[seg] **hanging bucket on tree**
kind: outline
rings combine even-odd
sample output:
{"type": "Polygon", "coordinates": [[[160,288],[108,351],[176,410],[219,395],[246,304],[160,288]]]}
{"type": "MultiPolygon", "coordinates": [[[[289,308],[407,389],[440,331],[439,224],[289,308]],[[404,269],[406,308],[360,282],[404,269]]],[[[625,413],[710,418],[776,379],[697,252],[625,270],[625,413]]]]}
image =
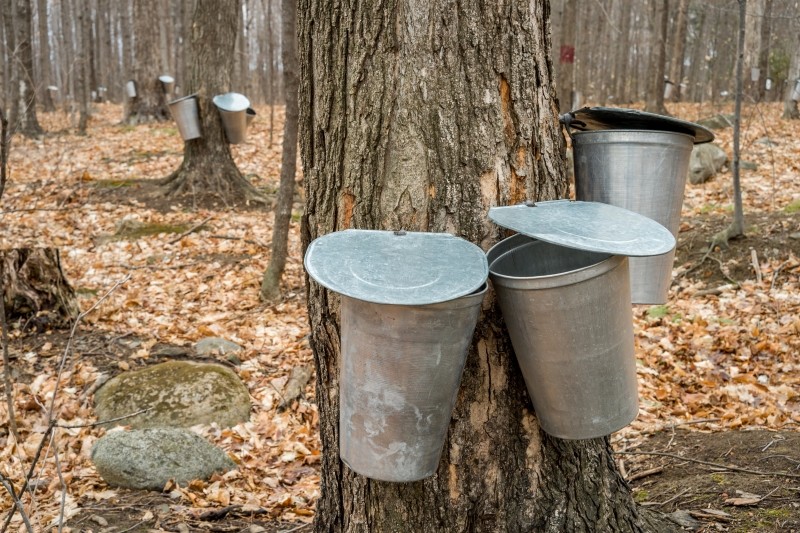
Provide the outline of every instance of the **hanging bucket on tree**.
{"type": "Polygon", "coordinates": [[[164,93],[168,95],[172,93],[175,85],[175,79],[171,76],[167,75],[163,75],[158,78],[161,83],[164,93]]]}
{"type": "Polygon", "coordinates": [[[566,439],[584,439],[605,436],[629,424],[639,411],[628,264],[628,257],[668,253],[676,245],[672,234],[658,223],[638,214],[612,206],[596,203],[561,200],[516,206],[492,208],[488,217],[499,225],[520,232],[494,246],[487,254],[491,280],[538,420],[543,430],[556,437],[566,439]]]}
{"type": "Polygon", "coordinates": [[[126,83],[126,84],[125,88],[127,97],[130,98],[135,98],[137,95],[136,85],[135,81],[131,80],[126,83]]]}
{"type": "Polygon", "coordinates": [[[305,257],[305,267],[310,276],[320,284],[341,295],[341,351],[339,385],[340,422],[339,454],[344,463],[359,474],[382,481],[409,482],[429,477],[436,471],[446,436],[463,369],[486,290],[487,264],[483,251],[473,244],[448,234],[357,230],[347,230],[323,236],[311,243],[305,257]]]}
{"type": "Polygon", "coordinates": [[[232,144],[239,144],[245,142],[246,138],[247,123],[246,112],[250,105],[249,100],[242,94],[232,92],[214,96],[213,102],[220,112],[224,130],[229,143],[232,144]]]}
{"type": "Polygon", "coordinates": [[[173,101],[168,104],[169,109],[177,125],[181,136],[184,141],[200,138],[202,136],[201,131],[197,98],[197,94],[192,94],[173,101]]]}
{"type": "MultiPolygon", "coordinates": [[[[660,223],[677,236],[679,229],[685,184],[693,145],[713,140],[714,134],[699,125],[659,115],[632,110],[607,108],[586,108],[572,113],[566,121],[570,127],[584,131],[572,132],[576,199],[610,204],[639,213],[660,223]]],[[[632,302],[638,304],[661,304],[666,302],[672,274],[674,252],[660,257],[630,258],[632,302]]]]}

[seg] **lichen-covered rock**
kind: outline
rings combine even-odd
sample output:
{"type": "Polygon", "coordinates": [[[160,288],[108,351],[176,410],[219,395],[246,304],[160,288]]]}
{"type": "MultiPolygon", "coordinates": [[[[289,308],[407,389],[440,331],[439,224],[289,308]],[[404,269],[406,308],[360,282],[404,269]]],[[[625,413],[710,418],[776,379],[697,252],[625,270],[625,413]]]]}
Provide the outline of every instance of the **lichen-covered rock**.
{"type": "Polygon", "coordinates": [[[692,152],[689,165],[689,181],[693,184],[699,184],[704,183],[715,176],[724,167],[728,160],[726,153],[719,147],[711,143],[706,143],[695,145],[692,152]]]}
{"type": "Polygon", "coordinates": [[[216,423],[221,427],[229,427],[248,420],[250,413],[250,398],[246,387],[232,370],[217,364],[203,364],[186,361],[172,361],[121,374],[113,378],[100,388],[95,395],[95,411],[99,420],[108,420],[147,409],[145,413],[117,422],[137,429],[159,427],[188,427],[198,424],[216,423]]]}
{"type": "Polygon", "coordinates": [[[226,339],[218,337],[206,337],[197,342],[195,346],[195,351],[200,355],[206,356],[219,355],[227,355],[241,351],[242,347],[235,343],[226,339]]]}
{"type": "Polygon", "coordinates": [[[199,436],[186,430],[173,428],[156,428],[150,429],[112,432],[99,439],[92,449],[92,460],[100,476],[111,486],[135,489],[162,490],[170,479],[184,486],[193,479],[206,479],[216,472],[222,472],[235,468],[235,464],[224,451],[212,445],[199,436]]]}

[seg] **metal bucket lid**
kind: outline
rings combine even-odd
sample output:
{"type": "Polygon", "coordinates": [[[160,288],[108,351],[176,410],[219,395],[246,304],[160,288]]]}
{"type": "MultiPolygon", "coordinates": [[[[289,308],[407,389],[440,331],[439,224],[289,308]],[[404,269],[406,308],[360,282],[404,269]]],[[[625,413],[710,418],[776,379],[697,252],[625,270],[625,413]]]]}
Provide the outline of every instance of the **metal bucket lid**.
{"type": "Polygon", "coordinates": [[[653,256],[665,254],[674,248],[676,241],[671,232],[660,224],[644,216],[622,208],[602,203],[564,200],[555,200],[512,206],[490,208],[489,218],[499,225],[539,240],[573,249],[627,256],[653,256]]]}
{"type": "Polygon", "coordinates": [[[472,293],[484,284],[488,275],[488,266],[485,254],[479,247],[465,240],[446,233],[420,233],[416,232],[367,230],[346,230],[328,234],[313,241],[306,252],[304,264],[309,275],[326,288],[349,297],[373,303],[401,305],[424,305],[448,301],[472,293]]]}
{"type": "Polygon", "coordinates": [[[238,93],[231,92],[214,96],[213,103],[220,109],[224,111],[232,112],[245,111],[250,105],[250,101],[243,95],[238,93]]]}
{"type": "Polygon", "coordinates": [[[170,83],[174,83],[175,79],[171,76],[167,75],[163,75],[158,78],[161,82],[166,84],[170,83]]]}
{"type": "Polygon", "coordinates": [[[694,123],[674,118],[652,113],[630,109],[599,107],[584,107],[561,116],[561,121],[571,128],[581,131],[590,131],[614,129],[664,131],[687,134],[692,136],[695,144],[707,143],[714,140],[715,136],[709,129],[694,123]]]}

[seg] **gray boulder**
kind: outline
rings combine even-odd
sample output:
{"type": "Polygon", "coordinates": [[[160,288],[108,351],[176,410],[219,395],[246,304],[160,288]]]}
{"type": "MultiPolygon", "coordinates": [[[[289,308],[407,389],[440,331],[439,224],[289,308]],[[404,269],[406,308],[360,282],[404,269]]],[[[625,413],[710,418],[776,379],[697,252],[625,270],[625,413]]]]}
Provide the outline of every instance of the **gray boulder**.
{"type": "MultiPolygon", "coordinates": [[[[95,412],[100,421],[121,417],[147,409],[147,412],[117,422],[135,429],[159,427],[188,427],[198,424],[216,423],[221,427],[229,427],[248,420],[250,415],[250,397],[247,389],[236,374],[228,368],[215,364],[203,364],[186,361],[172,361],[121,374],[111,379],[95,393],[95,412]]],[[[105,426],[116,424],[112,422],[105,426]]]]}
{"type": "Polygon", "coordinates": [[[698,120],[696,124],[712,129],[725,129],[733,126],[735,115],[731,114],[720,114],[698,120]]]}
{"type": "Polygon", "coordinates": [[[223,355],[227,355],[241,351],[242,347],[235,343],[226,339],[218,337],[208,337],[202,339],[196,343],[195,350],[198,354],[204,356],[223,355]]]}
{"type": "Polygon", "coordinates": [[[235,468],[235,464],[224,451],[212,445],[197,435],[186,430],[171,428],[150,429],[112,432],[98,440],[92,450],[92,460],[100,476],[111,486],[135,489],[162,490],[170,479],[184,486],[193,479],[206,479],[216,472],[223,472],[235,468]]]}
{"type": "Polygon", "coordinates": [[[728,160],[726,153],[719,147],[711,143],[697,144],[693,149],[690,160],[688,177],[691,184],[699,184],[704,183],[714,177],[724,167],[728,160]]]}

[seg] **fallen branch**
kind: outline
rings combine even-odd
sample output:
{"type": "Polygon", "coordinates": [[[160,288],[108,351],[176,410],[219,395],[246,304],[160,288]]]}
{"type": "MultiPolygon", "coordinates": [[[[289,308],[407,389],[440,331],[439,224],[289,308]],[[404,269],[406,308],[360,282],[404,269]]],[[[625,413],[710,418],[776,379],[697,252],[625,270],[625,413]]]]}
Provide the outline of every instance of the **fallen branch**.
{"type": "Polygon", "coordinates": [[[28,517],[24,510],[24,506],[14,490],[13,485],[1,472],[0,474],[0,483],[6,490],[12,498],[14,505],[19,511],[26,529],[29,533],[34,533],[28,517]]]}
{"type": "Polygon", "coordinates": [[[638,480],[653,475],[659,474],[663,472],[663,467],[656,467],[654,468],[648,469],[634,474],[626,478],[626,481],[630,482],[638,480]]]}
{"type": "Polygon", "coordinates": [[[88,423],[83,424],[67,425],[56,424],[55,427],[66,429],[74,429],[92,427],[110,423],[134,417],[149,411],[153,408],[145,408],[140,410],[133,413],[109,419],[88,423]]]}
{"type": "Polygon", "coordinates": [[[196,231],[212,219],[212,217],[208,217],[202,221],[174,238],[167,243],[170,244],[174,244],[178,242],[183,238],[188,235],[196,231]]]}
{"type": "Polygon", "coordinates": [[[211,235],[208,237],[213,239],[228,240],[240,240],[247,243],[256,245],[265,248],[269,248],[271,245],[271,243],[267,244],[262,243],[256,240],[233,236],[225,235],[211,235]]]}
{"type": "Polygon", "coordinates": [[[762,282],[762,274],[756,250],[751,248],[751,263],[755,272],[757,284],[760,285],[762,282]]]}
{"type": "Polygon", "coordinates": [[[621,455],[641,455],[658,456],[672,458],[678,460],[691,462],[725,470],[763,476],[774,476],[791,478],[796,479],[800,479],[800,474],[793,474],[782,472],[767,472],[743,468],[732,465],[727,465],[695,459],[665,452],[626,451],[618,451],[614,454],[621,455]]]}
{"type": "MultiPolygon", "coordinates": [[[[71,352],[78,326],[84,317],[92,312],[118,288],[132,278],[130,274],[117,282],[86,311],[79,314],[73,324],[63,353],[60,360],[56,378],[56,382],[47,412],[47,426],[44,434],[37,448],[19,494],[21,494],[27,490],[46,442],[57,425],[57,419],[55,415],[55,405],[65,364],[71,352]]],[[[17,506],[12,506],[0,531],[0,533],[5,533],[13,517],[17,510],[17,506]]],[[[63,497],[59,516],[63,516],[65,500],[63,497]]],[[[59,454],[56,449],[55,454],[59,454]]]]}

